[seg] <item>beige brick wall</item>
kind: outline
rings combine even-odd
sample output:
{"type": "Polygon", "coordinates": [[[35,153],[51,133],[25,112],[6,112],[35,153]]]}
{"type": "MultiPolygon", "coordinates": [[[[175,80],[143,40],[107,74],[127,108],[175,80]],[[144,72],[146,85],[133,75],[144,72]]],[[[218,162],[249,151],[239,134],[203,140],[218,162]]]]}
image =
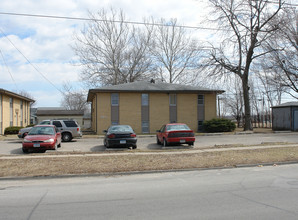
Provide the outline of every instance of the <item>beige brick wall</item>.
{"type": "MultiPolygon", "coordinates": [[[[22,125],[24,127],[30,124],[30,103],[27,101],[23,101],[23,119],[21,124],[21,99],[13,97],[13,119],[12,117],[13,122],[13,126],[20,126],[22,125]]],[[[10,126],[11,117],[10,119],[10,100],[11,96],[6,95],[2,93],[2,123],[3,125],[2,130],[0,133],[3,134],[6,127],[10,126]]]]}
{"type": "MultiPolygon", "coordinates": [[[[119,93],[119,124],[127,124],[132,126],[137,133],[142,133],[141,110],[141,93],[119,93]]],[[[169,94],[161,93],[149,93],[149,125],[150,133],[154,133],[164,124],[169,123],[169,94]]],[[[102,134],[102,131],[108,128],[111,124],[111,93],[97,93],[97,99],[96,96],[92,103],[93,108],[92,123],[92,128],[97,131],[97,134],[102,134]]],[[[197,131],[197,94],[177,94],[177,122],[185,123],[188,124],[191,129],[197,131]]],[[[205,94],[205,120],[209,120],[216,117],[216,94],[205,94]]]]}
{"type": "Polygon", "coordinates": [[[96,121],[97,125],[97,134],[103,134],[103,132],[102,131],[108,128],[111,124],[111,97],[110,93],[98,93],[97,96],[97,117],[96,121]]]}
{"type": "Polygon", "coordinates": [[[210,120],[217,117],[217,111],[216,98],[216,94],[205,94],[205,120],[210,120]]]}
{"type": "Polygon", "coordinates": [[[197,129],[197,99],[198,95],[196,94],[177,94],[177,122],[182,123],[186,123],[191,129],[196,131],[197,129]]]}
{"type": "Polygon", "coordinates": [[[169,123],[169,96],[168,94],[160,93],[150,93],[149,96],[149,119],[150,123],[149,127],[150,129],[150,133],[155,133],[157,129],[158,130],[160,129],[163,124],[169,123]]]}
{"type": "Polygon", "coordinates": [[[126,124],[131,126],[136,132],[140,133],[142,129],[141,126],[141,93],[119,93],[119,124],[126,124]]]}

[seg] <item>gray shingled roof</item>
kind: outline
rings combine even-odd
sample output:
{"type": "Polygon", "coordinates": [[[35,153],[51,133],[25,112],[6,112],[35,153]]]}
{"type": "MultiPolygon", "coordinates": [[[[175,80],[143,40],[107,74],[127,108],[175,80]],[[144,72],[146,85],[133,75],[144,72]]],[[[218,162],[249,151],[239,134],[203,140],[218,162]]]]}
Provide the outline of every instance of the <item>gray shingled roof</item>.
{"type": "Polygon", "coordinates": [[[77,115],[82,116],[84,115],[84,111],[78,110],[42,110],[38,109],[36,113],[37,116],[52,116],[63,115],[68,116],[66,115],[72,116],[77,115]]]}
{"type": "Polygon", "coordinates": [[[139,82],[135,82],[129,83],[116,85],[103,87],[89,90],[88,99],[90,102],[89,98],[91,94],[91,93],[106,92],[161,92],[168,93],[172,92],[179,93],[200,93],[198,92],[205,93],[222,93],[225,91],[223,90],[218,90],[200,87],[191,86],[189,85],[175,84],[158,82],[154,83],[143,81],[137,81],[139,82]]]}
{"type": "Polygon", "coordinates": [[[298,102],[286,102],[288,103],[279,104],[281,105],[273,106],[272,108],[284,107],[297,106],[298,106],[298,102]]]}
{"type": "Polygon", "coordinates": [[[35,100],[32,99],[16,93],[0,88],[0,94],[5,94],[9,96],[15,97],[20,99],[25,100],[29,102],[33,102],[34,104],[35,100]]]}

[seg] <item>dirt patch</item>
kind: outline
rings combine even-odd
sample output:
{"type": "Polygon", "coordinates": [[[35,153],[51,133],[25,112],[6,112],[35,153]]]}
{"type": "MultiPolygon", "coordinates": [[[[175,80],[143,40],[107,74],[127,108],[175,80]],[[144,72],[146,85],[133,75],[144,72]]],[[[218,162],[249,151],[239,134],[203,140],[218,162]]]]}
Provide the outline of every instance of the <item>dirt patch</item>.
{"type": "Polygon", "coordinates": [[[245,164],[250,164],[273,163],[289,161],[298,161],[298,147],[284,147],[280,148],[261,149],[249,150],[240,150],[216,152],[189,153],[173,154],[145,154],[139,155],[135,154],[111,155],[99,156],[88,154],[77,155],[70,157],[42,157],[44,158],[37,157],[10,159],[0,159],[0,177],[31,176],[50,176],[57,175],[80,174],[97,174],[123,172],[158,170],[169,170],[186,169],[201,168],[230,167],[245,164]]]}

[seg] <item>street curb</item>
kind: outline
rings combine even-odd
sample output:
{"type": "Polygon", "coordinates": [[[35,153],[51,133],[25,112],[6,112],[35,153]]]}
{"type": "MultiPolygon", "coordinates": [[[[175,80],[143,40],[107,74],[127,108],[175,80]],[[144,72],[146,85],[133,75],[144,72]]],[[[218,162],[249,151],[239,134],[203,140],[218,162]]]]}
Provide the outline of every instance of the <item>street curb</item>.
{"type": "Polygon", "coordinates": [[[288,161],[284,162],[272,162],[253,164],[242,164],[231,166],[218,167],[202,168],[193,168],[183,169],[161,170],[157,170],[139,171],[121,172],[109,173],[105,173],[83,174],[77,174],[46,176],[35,176],[23,177],[25,176],[17,177],[0,177],[0,181],[10,181],[27,180],[48,179],[57,179],[83,177],[102,177],[115,176],[134,175],[151,174],[162,173],[183,172],[191,172],[196,171],[215,170],[223,169],[244,168],[255,167],[276,166],[298,164],[298,161],[288,161]]]}

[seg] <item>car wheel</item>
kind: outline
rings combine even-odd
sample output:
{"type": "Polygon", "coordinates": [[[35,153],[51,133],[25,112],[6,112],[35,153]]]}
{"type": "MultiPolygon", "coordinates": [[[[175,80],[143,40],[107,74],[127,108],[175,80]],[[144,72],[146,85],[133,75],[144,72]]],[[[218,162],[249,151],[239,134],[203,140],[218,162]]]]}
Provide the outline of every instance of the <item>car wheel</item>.
{"type": "Polygon", "coordinates": [[[165,148],[168,144],[165,138],[163,140],[163,145],[165,148]]]}
{"type": "Polygon", "coordinates": [[[137,147],[137,145],[133,145],[133,149],[136,149],[137,147]]]}
{"type": "Polygon", "coordinates": [[[158,145],[161,145],[161,142],[159,140],[157,135],[156,137],[156,141],[158,145]]]}
{"type": "Polygon", "coordinates": [[[26,154],[30,152],[28,151],[30,150],[22,148],[23,153],[27,153],[26,154]]]}
{"type": "Polygon", "coordinates": [[[70,133],[64,133],[63,132],[62,139],[64,142],[68,142],[72,140],[72,137],[70,133]]]}
{"type": "Polygon", "coordinates": [[[192,142],[187,145],[192,146],[194,145],[194,142],[192,142]]]}
{"type": "Polygon", "coordinates": [[[56,146],[59,148],[61,148],[61,142],[56,146]]]}

